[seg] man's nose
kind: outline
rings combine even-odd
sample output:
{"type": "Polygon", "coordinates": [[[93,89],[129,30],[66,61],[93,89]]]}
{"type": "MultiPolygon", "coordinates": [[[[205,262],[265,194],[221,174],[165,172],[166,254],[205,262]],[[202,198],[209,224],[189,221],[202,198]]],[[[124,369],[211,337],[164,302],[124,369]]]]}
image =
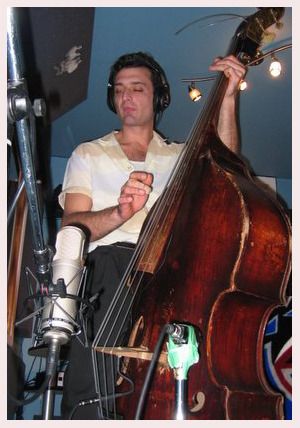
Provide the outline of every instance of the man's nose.
{"type": "Polygon", "coordinates": [[[127,100],[132,98],[132,90],[129,88],[125,88],[123,92],[122,97],[125,100],[127,100]]]}

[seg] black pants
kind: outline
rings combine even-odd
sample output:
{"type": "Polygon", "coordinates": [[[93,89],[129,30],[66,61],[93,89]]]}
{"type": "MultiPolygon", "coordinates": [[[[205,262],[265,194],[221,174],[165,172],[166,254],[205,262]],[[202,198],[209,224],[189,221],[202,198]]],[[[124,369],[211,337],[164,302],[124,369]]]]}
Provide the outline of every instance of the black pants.
{"type": "MultiPolygon", "coordinates": [[[[133,248],[128,248],[117,245],[106,246],[98,247],[88,255],[87,262],[87,276],[86,296],[92,296],[99,293],[96,309],[88,323],[88,329],[87,333],[89,346],[85,348],[76,337],[72,338],[68,357],[69,363],[65,374],[62,404],[61,409],[63,419],[68,419],[72,411],[79,401],[91,399],[96,397],[95,386],[93,371],[91,345],[95,336],[111,302],[133,254],[133,248]]],[[[101,419],[98,404],[77,407],[72,415],[72,419],[101,419]]]]}

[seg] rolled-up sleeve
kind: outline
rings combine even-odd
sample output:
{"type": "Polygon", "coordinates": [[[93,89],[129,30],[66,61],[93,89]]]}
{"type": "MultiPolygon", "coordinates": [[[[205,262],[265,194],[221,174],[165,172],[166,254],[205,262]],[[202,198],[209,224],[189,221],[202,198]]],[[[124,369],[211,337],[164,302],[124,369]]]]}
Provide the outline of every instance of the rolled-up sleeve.
{"type": "Polygon", "coordinates": [[[68,161],[65,173],[62,187],[62,191],[58,197],[59,203],[63,209],[64,208],[65,198],[66,193],[80,193],[90,197],[92,197],[91,181],[91,177],[89,165],[89,156],[84,154],[80,146],[72,153],[72,155],[68,161]]]}

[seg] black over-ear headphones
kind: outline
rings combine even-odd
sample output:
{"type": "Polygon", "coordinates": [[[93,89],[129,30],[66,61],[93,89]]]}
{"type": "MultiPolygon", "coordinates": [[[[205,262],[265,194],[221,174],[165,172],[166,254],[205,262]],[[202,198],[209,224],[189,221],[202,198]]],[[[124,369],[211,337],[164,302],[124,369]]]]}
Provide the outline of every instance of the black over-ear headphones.
{"type": "Polygon", "coordinates": [[[154,103],[153,107],[156,116],[161,113],[169,106],[171,98],[169,85],[164,71],[161,66],[157,63],[151,55],[141,52],[137,52],[123,55],[115,62],[111,68],[107,89],[107,102],[109,109],[116,113],[114,102],[114,82],[116,74],[122,69],[128,67],[147,67],[151,71],[153,86],[154,84],[154,103]]]}

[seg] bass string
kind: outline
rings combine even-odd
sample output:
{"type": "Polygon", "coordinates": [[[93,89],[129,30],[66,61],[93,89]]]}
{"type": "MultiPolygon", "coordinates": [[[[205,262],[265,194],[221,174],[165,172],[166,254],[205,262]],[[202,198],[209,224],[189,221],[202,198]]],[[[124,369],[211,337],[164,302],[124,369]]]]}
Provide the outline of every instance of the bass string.
{"type": "MultiPolygon", "coordinates": [[[[165,188],[165,191],[158,200],[152,213],[152,219],[148,222],[139,242],[143,253],[138,252],[138,247],[136,251],[137,258],[145,255],[148,251],[147,243],[151,241],[154,237],[158,224],[164,224],[164,219],[168,216],[170,209],[178,198],[178,194],[182,192],[182,185],[190,171],[193,157],[195,161],[198,157],[199,150],[201,145],[200,137],[204,132],[204,128],[209,122],[206,116],[210,116],[205,109],[197,119],[184,145],[185,145],[175,165],[165,188]],[[166,213],[166,206],[168,207],[166,213]]],[[[133,263],[136,264],[136,259],[133,259],[133,263]]]]}
{"type": "MultiPolygon", "coordinates": [[[[163,225],[174,203],[178,198],[179,193],[182,193],[182,184],[189,172],[192,159],[196,159],[198,153],[201,146],[201,135],[208,124],[216,104],[215,94],[225,80],[221,76],[216,83],[213,93],[212,100],[208,100],[210,108],[202,110],[198,116],[182,151],[175,165],[168,181],[164,192],[157,202],[153,209],[151,221],[148,222],[139,240],[131,260],[125,272],[112,301],[110,306],[96,335],[92,346],[95,349],[99,344],[108,325],[110,325],[106,340],[102,346],[106,347],[109,340],[116,327],[129,295],[131,292],[131,287],[126,285],[130,282],[135,284],[134,292],[131,296],[125,315],[115,338],[112,348],[114,348],[118,342],[126,321],[143,280],[145,272],[139,272],[140,277],[136,280],[138,273],[134,268],[138,260],[145,257],[148,252],[148,260],[150,259],[149,250],[149,246],[153,239],[157,227],[160,223],[163,225]],[[126,289],[125,297],[122,297],[126,289]],[[112,324],[111,319],[115,319],[112,324]]],[[[104,354],[102,352],[102,361],[105,390],[104,395],[108,397],[107,386],[107,377],[104,354]]],[[[110,355],[111,359],[111,373],[112,385],[115,378],[113,360],[113,350],[110,355]]],[[[98,379],[98,390],[100,395],[99,377],[98,379]]],[[[116,406],[114,401],[114,413],[116,413],[116,406]]]]}
{"type": "MultiPolygon", "coordinates": [[[[147,253],[149,240],[155,229],[155,223],[161,219],[163,203],[159,203],[154,208],[153,221],[149,222],[136,248],[132,258],[125,272],[111,303],[100,326],[93,342],[92,347],[94,350],[100,343],[105,348],[115,329],[130,293],[131,293],[130,287],[127,286],[129,279],[132,284],[135,280],[135,287],[124,316],[113,343],[112,348],[114,348],[118,342],[125,323],[140,287],[144,276],[144,272],[136,282],[137,274],[134,268],[138,260],[147,253]],[[107,334],[104,333],[109,325],[107,334]],[[102,337],[106,337],[104,344],[102,337]],[[124,296],[125,289],[125,298],[124,296]]],[[[101,351],[100,362],[100,366],[102,378],[103,391],[101,391],[99,376],[99,367],[96,354],[93,360],[94,379],[101,409],[101,414],[103,417],[102,401],[99,399],[104,396],[107,410],[109,408],[108,403],[108,385],[105,354],[101,351]]],[[[111,380],[109,384],[114,385],[115,374],[113,370],[113,350],[110,356],[110,365],[112,369],[110,375],[111,380]]],[[[167,195],[165,200],[175,198],[169,189],[166,193],[167,195]]],[[[113,402],[114,414],[116,411],[116,404],[114,399],[113,402]]]]}
{"type": "MultiPolygon", "coordinates": [[[[184,148],[179,157],[168,182],[166,186],[166,190],[154,207],[151,220],[147,224],[138,243],[133,256],[126,270],[115,295],[99,329],[98,333],[95,338],[94,345],[96,347],[111,318],[115,319],[111,327],[111,329],[104,344],[105,347],[117,323],[130,290],[127,286],[128,282],[135,282],[137,273],[134,269],[138,260],[145,257],[149,251],[149,246],[153,239],[158,223],[163,225],[175,200],[177,200],[179,192],[182,192],[182,183],[186,174],[190,171],[186,166],[191,164],[191,159],[195,156],[195,152],[199,143],[199,135],[201,135],[202,130],[207,114],[207,109],[205,114],[202,113],[202,118],[198,119],[189,136],[184,148]],[[126,286],[128,291],[120,304],[120,297],[123,293],[126,286]],[[118,308],[117,313],[114,309],[118,308]]],[[[135,286],[135,291],[132,297],[132,301],[129,306],[128,312],[129,312],[143,279],[143,272],[135,286]]],[[[117,340],[124,325],[122,324],[116,340],[117,340]]],[[[151,258],[148,253],[148,260],[151,258]]]]}
{"type": "MultiPolygon", "coordinates": [[[[157,226],[160,222],[164,224],[164,218],[166,218],[171,208],[173,202],[177,199],[180,186],[186,167],[181,166],[173,178],[173,183],[166,186],[166,190],[164,194],[157,202],[153,209],[152,218],[146,225],[145,229],[142,234],[132,257],[111,303],[95,338],[95,347],[104,332],[106,327],[111,319],[114,318],[114,321],[111,327],[109,337],[115,327],[119,316],[122,311],[124,303],[128,297],[130,290],[127,284],[135,281],[138,274],[138,272],[134,269],[138,260],[145,257],[149,251],[149,247],[154,235],[157,226]],[[127,286],[127,293],[126,293],[122,303],[119,301],[124,290],[127,286]],[[165,208],[167,205],[167,213],[165,208]],[[117,307],[117,314],[115,311],[117,307]]],[[[135,289],[132,299],[133,301],[139,289],[140,283],[142,282],[144,273],[142,272],[138,281],[135,285],[135,289]]],[[[184,164],[186,159],[188,160],[190,151],[180,161],[180,165],[184,164]]],[[[104,345],[105,346],[109,338],[107,338],[104,345]]]]}
{"type": "MultiPolygon", "coordinates": [[[[137,272],[134,272],[134,267],[141,256],[147,254],[151,240],[154,236],[157,225],[164,221],[162,215],[166,218],[173,203],[177,199],[179,194],[182,190],[182,183],[189,172],[187,167],[199,152],[199,146],[202,146],[200,136],[205,126],[216,125],[212,121],[216,116],[220,101],[220,96],[216,97],[217,94],[226,80],[222,73],[216,83],[215,88],[210,94],[209,100],[207,101],[208,109],[204,109],[204,113],[199,114],[202,120],[197,120],[196,126],[193,127],[183,150],[174,168],[170,178],[167,184],[166,190],[153,209],[151,221],[147,224],[140,238],[133,256],[127,268],[111,306],[99,331],[100,333],[97,337],[97,341],[107,326],[107,320],[112,317],[118,304],[118,302],[121,297],[121,292],[128,282],[130,277],[132,282],[136,279],[137,272]]],[[[142,272],[134,291],[128,312],[129,312],[141,283],[144,273],[142,272]]],[[[120,306],[126,303],[124,299],[120,306]]],[[[120,316],[120,310],[117,315],[120,316]]]]}
{"type": "MultiPolygon", "coordinates": [[[[153,217],[154,219],[146,228],[122,279],[115,295],[101,325],[93,343],[93,347],[98,346],[106,330],[107,325],[110,325],[109,330],[103,345],[106,347],[109,339],[111,336],[122,312],[125,304],[131,291],[127,284],[131,276],[131,282],[136,281],[137,272],[133,270],[136,263],[139,258],[147,253],[148,249],[148,244],[153,236],[153,232],[155,229],[155,224],[160,221],[166,204],[166,199],[170,201],[176,199],[178,190],[178,185],[181,181],[186,168],[180,166],[177,173],[173,179],[175,183],[175,193],[174,190],[174,184],[167,189],[166,193],[166,197],[162,199],[154,209],[155,211],[153,217]],[[125,288],[126,294],[121,301],[125,288]],[[114,320],[111,326],[111,319],[114,320]]],[[[113,349],[117,343],[133,304],[142,282],[144,274],[143,272],[135,285],[134,292],[130,299],[126,312],[112,347],[113,349]]],[[[108,410],[108,395],[113,395],[108,393],[108,384],[104,352],[101,357],[102,378],[104,386],[103,394],[101,394],[99,380],[99,375],[95,378],[99,397],[103,396],[106,397],[106,407],[108,410]]],[[[111,380],[109,384],[113,385],[116,375],[113,369],[113,350],[110,356],[110,363],[111,371],[110,376],[111,380]]],[[[191,157],[191,151],[187,151],[187,154],[182,156],[185,160],[191,157]]],[[[113,403],[114,414],[116,415],[116,404],[114,399],[112,399],[113,403]]],[[[97,360],[94,365],[94,371],[99,370],[97,360]]],[[[168,211],[171,209],[170,203],[167,203],[168,211]]]]}
{"type": "MultiPolygon", "coordinates": [[[[152,220],[148,222],[126,271],[111,305],[107,312],[109,317],[115,307],[122,292],[132,274],[135,265],[138,259],[145,256],[149,248],[148,243],[153,239],[156,227],[162,220],[163,224],[162,216],[167,217],[164,207],[168,206],[168,214],[171,206],[178,197],[178,193],[182,191],[181,186],[185,176],[190,171],[185,165],[190,165],[192,159],[199,150],[199,143],[200,135],[204,133],[204,128],[209,123],[219,97],[215,96],[219,93],[221,87],[226,80],[223,74],[219,73],[219,77],[216,81],[214,87],[209,96],[204,107],[196,119],[185,144],[185,147],[178,159],[166,186],[166,190],[156,203],[152,215],[152,220]]],[[[131,279],[132,282],[135,278],[136,272],[131,279]]],[[[107,325],[106,319],[103,324],[107,325]]]]}

